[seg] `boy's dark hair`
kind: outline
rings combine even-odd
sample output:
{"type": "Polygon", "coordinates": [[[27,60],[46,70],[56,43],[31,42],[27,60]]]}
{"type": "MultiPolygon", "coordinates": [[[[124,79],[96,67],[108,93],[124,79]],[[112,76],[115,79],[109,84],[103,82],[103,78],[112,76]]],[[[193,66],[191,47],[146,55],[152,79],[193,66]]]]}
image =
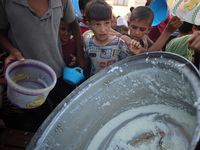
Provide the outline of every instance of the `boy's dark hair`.
{"type": "Polygon", "coordinates": [[[93,0],[89,2],[88,2],[85,9],[86,15],[89,22],[91,22],[91,20],[99,20],[97,21],[112,19],[112,7],[107,3],[103,0],[93,0]]]}
{"type": "Polygon", "coordinates": [[[86,4],[90,1],[92,0],[79,0],[79,9],[82,10],[80,9],[85,10],[86,4]]]}
{"type": "MultiPolygon", "coordinates": [[[[65,22],[66,24],[66,22],[63,17],[62,19],[61,17],[60,22],[65,22]]],[[[71,26],[68,24],[69,27],[68,30],[72,31],[71,26]]]]}
{"type": "Polygon", "coordinates": [[[134,8],[133,6],[131,7],[130,8],[130,12],[132,12],[134,8]]]}
{"type": "Polygon", "coordinates": [[[193,24],[185,22],[180,26],[182,27],[179,27],[179,32],[182,33],[187,33],[191,31],[192,31],[193,24]]]}
{"type": "Polygon", "coordinates": [[[138,19],[139,20],[143,20],[148,21],[150,26],[151,26],[152,23],[154,18],[154,13],[152,9],[146,6],[139,6],[134,9],[133,10],[131,14],[130,21],[138,19]]]}
{"type": "MultiPolygon", "coordinates": [[[[180,28],[179,26],[179,32],[181,33],[186,34],[192,31],[193,24],[186,22],[184,22],[181,26],[180,28]]],[[[199,30],[200,30],[200,26],[197,26],[199,30]]]]}
{"type": "Polygon", "coordinates": [[[126,25],[120,25],[122,26],[117,26],[115,30],[119,32],[123,31],[121,30],[128,31],[128,27],[124,26],[126,25]]]}

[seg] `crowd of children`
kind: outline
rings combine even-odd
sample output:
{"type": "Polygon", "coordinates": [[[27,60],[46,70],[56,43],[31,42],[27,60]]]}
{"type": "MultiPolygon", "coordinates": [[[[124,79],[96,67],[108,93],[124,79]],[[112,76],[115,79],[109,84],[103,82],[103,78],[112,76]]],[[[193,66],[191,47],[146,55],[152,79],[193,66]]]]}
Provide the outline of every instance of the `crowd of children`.
{"type": "MultiPolygon", "coordinates": [[[[61,18],[59,21],[59,33],[62,49],[62,58],[66,66],[69,67],[81,66],[84,71],[85,76],[90,77],[101,70],[114,63],[128,57],[142,53],[154,51],[162,51],[163,48],[172,34],[180,28],[180,35],[183,22],[177,17],[168,18],[166,26],[163,29],[159,36],[156,40],[150,38],[149,35],[153,28],[151,25],[154,18],[154,12],[147,6],[131,7],[128,19],[125,24],[117,24],[120,16],[116,17],[112,12],[112,7],[104,0],[79,0],[79,7],[82,14],[82,19],[79,25],[82,37],[77,40],[78,33],[74,29],[73,24],[65,18],[61,18]],[[88,33],[90,35],[85,37],[82,36],[88,33]],[[79,50],[81,46],[82,51],[79,50]]],[[[4,61],[7,56],[4,50],[5,46],[1,46],[1,69],[0,88],[2,89],[0,95],[0,119],[3,119],[8,127],[12,128],[23,129],[31,131],[36,131],[44,119],[33,128],[33,126],[22,126],[26,122],[21,120],[24,116],[31,119],[24,119],[31,124],[35,124],[34,119],[32,119],[26,111],[15,107],[14,105],[10,104],[6,97],[6,82],[3,77],[4,61]],[[18,126],[13,124],[13,121],[18,122],[18,126]],[[3,114],[9,112],[9,113],[4,115],[3,114]]],[[[179,43],[184,40],[187,43],[185,51],[189,56],[189,60],[193,60],[191,58],[194,53],[189,47],[200,52],[199,48],[200,32],[195,32],[193,36],[191,34],[197,30],[197,26],[193,31],[193,25],[190,33],[189,31],[187,38],[180,39],[179,43]]],[[[60,101],[56,102],[52,101],[57,96],[52,96],[49,101],[51,109],[47,114],[47,115],[58,105],[60,101]]],[[[175,47],[178,42],[178,38],[168,43],[167,50],[172,49],[171,46],[175,47]]],[[[67,95],[75,88],[65,84],[65,88],[68,88],[67,95]]],[[[182,54],[181,50],[176,50],[175,53],[182,54]]],[[[65,82],[63,80],[59,80],[58,87],[61,82],[65,82]]],[[[153,1],[147,1],[148,4],[153,1]]],[[[2,16],[0,14],[0,21],[2,16]]],[[[0,28],[3,28],[1,24],[0,28]]]]}

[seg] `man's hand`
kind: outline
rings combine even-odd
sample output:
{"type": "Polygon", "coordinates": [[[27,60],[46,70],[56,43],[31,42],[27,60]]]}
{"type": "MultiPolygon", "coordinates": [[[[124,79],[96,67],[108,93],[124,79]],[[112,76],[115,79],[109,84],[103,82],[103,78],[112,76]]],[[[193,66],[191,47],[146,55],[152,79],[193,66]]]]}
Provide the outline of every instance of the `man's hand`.
{"type": "Polygon", "coordinates": [[[192,37],[188,40],[189,44],[189,48],[191,48],[195,50],[199,53],[200,53],[200,31],[197,31],[193,33],[192,37]]]}
{"type": "Polygon", "coordinates": [[[14,60],[18,60],[23,62],[24,60],[25,62],[25,58],[24,58],[19,50],[16,49],[11,51],[9,56],[5,59],[5,64],[6,64],[14,60]]]}
{"type": "Polygon", "coordinates": [[[171,34],[177,30],[183,23],[183,21],[179,20],[181,19],[175,16],[173,16],[168,23],[165,29],[167,33],[171,34]]]}

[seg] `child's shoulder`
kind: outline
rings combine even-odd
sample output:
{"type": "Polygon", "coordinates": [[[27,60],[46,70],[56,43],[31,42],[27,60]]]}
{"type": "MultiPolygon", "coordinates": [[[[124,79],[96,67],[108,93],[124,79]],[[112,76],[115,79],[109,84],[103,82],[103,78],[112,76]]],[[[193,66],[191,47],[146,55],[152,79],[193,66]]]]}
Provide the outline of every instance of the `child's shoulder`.
{"type": "Polygon", "coordinates": [[[93,46],[97,46],[96,45],[93,41],[92,38],[93,40],[94,35],[91,37],[87,38],[84,42],[85,48],[93,46]]]}
{"type": "Polygon", "coordinates": [[[118,44],[123,44],[121,45],[126,44],[124,40],[122,38],[115,36],[113,39],[116,41],[118,41],[118,44]]]}
{"type": "Polygon", "coordinates": [[[119,48],[120,46],[120,50],[122,46],[123,48],[123,45],[126,45],[125,41],[119,37],[115,36],[114,36],[111,41],[106,44],[106,46],[111,46],[109,47],[116,48],[116,47],[119,48]]]}
{"type": "Polygon", "coordinates": [[[85,43],[87,43],[92,42],[92,40],[94,36],[94,35],[91,37],[89,37],[85,39],[85,43]]]}
{"type": "Polygon", "coordinates": [[[110,42],[115,41],[125,41],[121,38],[116,36],[113,36],[111,40],[110,41],[110,42]]]}

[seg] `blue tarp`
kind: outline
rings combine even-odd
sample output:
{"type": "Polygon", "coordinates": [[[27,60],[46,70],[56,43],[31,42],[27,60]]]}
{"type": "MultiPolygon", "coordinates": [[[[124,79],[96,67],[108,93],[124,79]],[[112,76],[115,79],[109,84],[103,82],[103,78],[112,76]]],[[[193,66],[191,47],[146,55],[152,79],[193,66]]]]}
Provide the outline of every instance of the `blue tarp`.
{"type": "Polygon", "coordinates": [[[71,0],[73,5],[76,12],[79,16],[83,16],[82,15],[79,8],[79,3],[78,5],[79,0],[71,0]]]}

